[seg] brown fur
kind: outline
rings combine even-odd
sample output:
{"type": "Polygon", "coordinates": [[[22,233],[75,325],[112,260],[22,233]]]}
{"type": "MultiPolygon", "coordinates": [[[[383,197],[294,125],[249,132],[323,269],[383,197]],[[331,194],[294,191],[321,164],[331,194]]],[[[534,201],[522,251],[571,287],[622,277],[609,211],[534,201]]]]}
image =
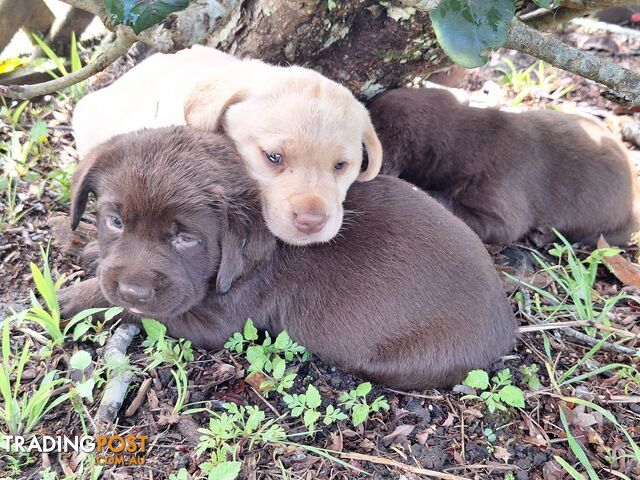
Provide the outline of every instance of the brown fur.
{"type": "Polygon", "coordinates": [[[637,208],[638,189],[632,164],[623,145],[597,123],[583,117],[549,110],[523,113],[510,113],[461,105],[449,91],[431,89],[398,89],[382,94],[373,100],[369,109],[384,150],[383,173],[398,175],[427,190],[433,191],[487,243],[510,243],[536,231],[549,232],[554,227],[572,241],[593,245],[601,233],[613,244],[625,244],[639,227],[637,208]]]}
{"type": "Polygon", "coordinates": [[[345,204],[347,215],[344,227],[334,242],[311,247],[295,247],[277,241],[263,223],[258,190],[226,138],[213,134],[177,127],[120,136],[94,150],[81,164],[73,180],[72,219],[75,227],[83,213],[89,192],[95,192],[98,199],[99,258],[97,276],[61,291],[60,300],[66,316],[92,306],[119,305],[165,323],[172,335],[189,339],[202,348],[217,349],[250,318],[274,335],[285,329],[296,340],[327,362],[390,386],[408,388],[447,386],[458,382],[469,369],[483,367],[510,349],[514,338],[513,316],[490,257],[471,230],[430,197],[404,181],[387,176],[352,186],[345,204]],[[120,285],[152,287],[152,298],[144,303],[121,297],[120,285]],[[180,245],[181,231],[200,242],[187,248],[180,245]],[[109,215],[120,215],[123,230],[114,230],[109,215]]]}

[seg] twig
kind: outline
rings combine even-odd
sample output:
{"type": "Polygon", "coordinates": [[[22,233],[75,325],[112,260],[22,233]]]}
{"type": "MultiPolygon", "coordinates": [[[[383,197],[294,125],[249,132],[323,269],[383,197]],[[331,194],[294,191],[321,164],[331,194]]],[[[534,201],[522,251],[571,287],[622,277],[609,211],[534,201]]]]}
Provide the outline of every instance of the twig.
{"type": "Polygon", "coordinates": [[[526,333],[558,329],[564,329],[568,327],[591,327],[600,330],[613,333],[627,338],[628,339],[635,339],[640,338],[640,334],[633,333],[622,329],[585,320],[579,321],[557,322],[552,323],[520,326],[518,330],[521,333],[526,333]]]}
{"type": "Polygon", "coordinates": [[[390,459],[363,454],[346,452],[339,452],[340,457],[355,460],[366,461],[372,463],[385,465],[397,468],[414,474],[431,476],[438,479],[451,480],[466,480],[466,478],[451,474],[415,467],[390,459]]]}
{"type": "MultiPolygon", "coordinates": [[[[593,346],[597,345],[601,341],[597,339],[590,336],[577,331],[571,328],[562,329],[563,333],[576,339],[588,345],[593,346]]],[[[607,342],[603,342],[601,346],[602,350],[629,355],[635,355],[637,352],[637,350],[631,348],[618,345],[607,342]]]]}
{"type": "Polygon", "coordinates": [[[4,96],[16,99],[27,99],[48,94],[71,86],[85,80],[91,76],[103,70],[110,65],[129,49],[136,39],[129,27],[118,26],[116,30],[116,38],[96,60],[77,71],[53,80],[33,85],[10,85],[8,86],[0,85],[0,96],[4,96]]]}
{"type": "Polygon", "coordinates": [[[445,397],[442,395],[429,395],[419,394],[412,392],[407,392],[393,389],[389,388],[386,388],[386,390],[391,392],[405,396],[409,396],[411,397],[432,400],[441,400],[445,397]]]}
{"type": "MultiPolygon", "coordinates": [[[[625,6],[629,5],[629,0],[586,0],[579,2],[579,6],[573,1],[571,6],[561,6],[552,10],[540,9],[521,15],[520,20],[530,26],[539,30],[547,30],[560,24],[565,23],[575,18],[606,8],[625,6]]],[[[561,2],[566,5],[569,2],[561,2]]]]}
{"type": "Polygon", "coordinates": [[[152,378],[146,378],[143,382],[139,388],[137,393],[135,397],[125,412],[125,416],[128,417],[133,416],[142,405],[146,399],[146,395],[152,383],[152,378]]]}
{"type": "Polygon", "coordinates": [[[589,326],[594,324],[588,321],[582,321],[578,321],[558,322],[542,324],[520,326],[518,330],[520,334],[521,333],[526,333],[549,330],[560,329],[564,329],[568,327],[583,326],[589,326]]]}
{"type": "MultiPolygon", "coordinates": [[[[123,372],[119,372],[113,375],[108,381],[97,413],[94,420],[96,424],[105,424],[112,423],[115,419],[121,407],[127,392],[128,387],[134,376],[134,374],[129,370],[123,372]]],[[[140,327],[136,324],[123,324],[116,329],[106,346],[104,352],[104,358],[120,360],[125,358],[127,349],[132,341],[133,337],[140,332],[140,327]]]]}
{"type": "Polygon", "coordinates": [[[617,25],[599,21],[595,21],[588,18],[576,18],[571,21],[572,24],[588,29],[601,30],[609,33],[613,33],[627,38],[631,38],[636,40],[640,40],[640,32],[637,30],[632,28],[628,28],[617,25]]]}
{"type": "Polygon", "coordinates": [[[629,108],[640,104],[640,75],[611,62],[586,52],[581,51],[565,44],[528,26],[515,17],[512,21],[504,47],[529,54],[565,71],[571,72],[609,87],[611,90],[603,92],[602,96],[629,108]]]}

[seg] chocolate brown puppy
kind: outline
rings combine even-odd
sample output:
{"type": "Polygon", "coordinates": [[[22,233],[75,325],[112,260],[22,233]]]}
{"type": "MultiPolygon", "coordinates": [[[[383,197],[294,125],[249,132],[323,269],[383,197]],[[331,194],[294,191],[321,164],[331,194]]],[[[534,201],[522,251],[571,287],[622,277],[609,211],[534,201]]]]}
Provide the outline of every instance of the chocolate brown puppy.
{"type": "Polygon", "coordinates": [[[368,107],[384,150],[383,173],[397,175],[427,190],[434,192],[487,243],[508,243],[519,240],[531,233],[550,232],[554,227],[572,241],[592,245],[602,233],[611,244],[626,244],[640,227],[638,209],[638,188],[633,167],[625,147],[600,125],[584,117],[549,110],[521,113],[513,113],[462,106],[448,91],[437,89],[406,89],[388,91],[375,98],[368,107]]]}
{"type": "Polygon", "coordinates": [[[66,316],[88,307],[115,305],[125,307],[129,314],[155,318],[167,325],[170,334],[188,339],[203,348],[217,349],[250,318],[274,335],[286,329],[292,337],[327,362],[389,386],[407,388],[446,386],[457,383],[469,369],[483,367],[509,350],[514,339],[514,318],[493,264],[479,239],[466,225],[417,188],[401,180],[387,176],[351,187],[345,205],[348,220],[334,243],[307,247],[294,247],[275,240],[262,219],[259,190],[226,138],[180,126],[119,136],[98,147],[82,161],[73,179],[72,223],[77,226],[91,191],[97,195],[99,257],[96,277],[60,291],[60,300],[66,316]]]}

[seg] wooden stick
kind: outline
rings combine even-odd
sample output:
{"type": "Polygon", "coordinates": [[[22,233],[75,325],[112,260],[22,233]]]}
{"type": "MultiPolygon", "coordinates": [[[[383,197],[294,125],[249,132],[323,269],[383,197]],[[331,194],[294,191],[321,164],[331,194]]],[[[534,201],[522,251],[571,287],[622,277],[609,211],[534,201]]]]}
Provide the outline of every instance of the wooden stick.
{"type": "Polygon", "coordinates": [[[427,475],[438,479],[451,480],[469,480],[460,476],[426,469],[415,467],[390,459],[363,454],[344,452],[338,454],[343,458],[363,461],[390,466],[418,475],[427,475]]]}

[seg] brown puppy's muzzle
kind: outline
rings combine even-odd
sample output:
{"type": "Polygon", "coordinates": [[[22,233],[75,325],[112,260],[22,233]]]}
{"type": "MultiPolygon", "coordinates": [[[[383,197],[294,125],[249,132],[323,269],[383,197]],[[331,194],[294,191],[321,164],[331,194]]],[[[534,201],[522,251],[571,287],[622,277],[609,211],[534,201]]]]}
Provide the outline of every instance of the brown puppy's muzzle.
{"type": "Polygon", "coordinates": [[[322,199],[315,195],[296,195],[289,199],[292,206],[294,225],[299,231],[305,234],[313,234],[322,230],[327,223],[328,219],[327,209],[322,199]]]}
{"type": "Polygon", "coordinates": [[[157,265],[150,267],[147,263],[145,271],[141,271],[137,268],[131,268],[135,263],[132,259],[129,263],[120,259],[114,263],[105,258],[99,266],[98,277],[101,288],[106,298],[113,304],[128,309],[137,314],[160,318],[169,315],[179,314],[189,309],[199,298],[194,287],[175,265],[157,265]],[[173,271],[172,277],[168,277],[162,272],[173,271]]]}
{"type": "Polygon", "coordinates": [[[135,280],[117,280],[117,290],[120,297],[131,305],[146,305],[152,302],[155,296],[155,289],[151,283],[142,279],[135,280]]]}

